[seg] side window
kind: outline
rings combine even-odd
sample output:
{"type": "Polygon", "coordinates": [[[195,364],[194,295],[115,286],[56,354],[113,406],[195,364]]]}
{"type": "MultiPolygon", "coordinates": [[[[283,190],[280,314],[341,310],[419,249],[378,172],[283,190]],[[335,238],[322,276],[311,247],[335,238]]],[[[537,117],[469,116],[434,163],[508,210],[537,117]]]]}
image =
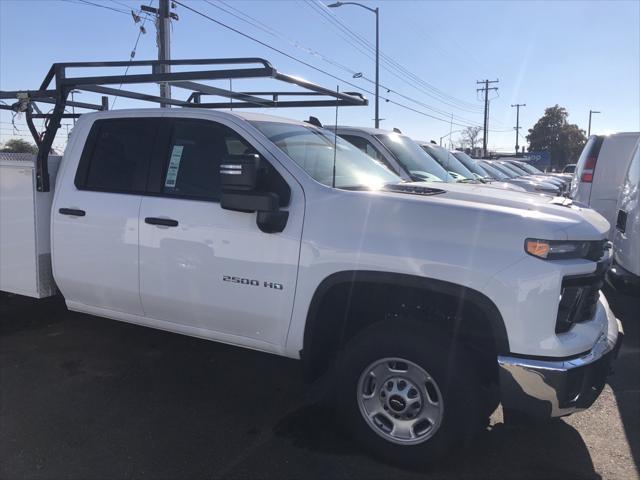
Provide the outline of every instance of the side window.
{"type": "Polygon", "coordinates": [[[351,143],[363,152],[378,161],[386,164],[385,160],[382,154],[367,140],[361,137],[350,135],[340,135],[342,138],[351,143]]]}
{"type": "Polygon", "coordinates": [[[164,194],[212,200],[218,200],[220,195],[220,189],[219,166],[229,154],[258,153],[233,130],[223,125],[209,121],[177,119],[174,123],[172,138],[169,147],[169,156],[162,188],[164,194]]]}
{"type": "Polygon", "coordinates": [[[153,150],[153,146],[157,129],[157,119],[151,118],[129,118],[125,119],[111,119],[99,120],[95,122],[89,135],[76,173],[75,184],[78,189],[106,191],[121,193],[144,193],[145,189],[150,160],[153,150]]]}
{"type": "MultiPolygon", "coordinates": [[[[254,154],[258,152],[236,132],[230,128],[211,121],[187,119],[175,119],[165,169],[165,174],[162,180],[161,192],[166,195],[213,201],[218,201],[221,193],[219,167],[229,155],[254,154]]],[[[288,205],[291,193],[288,185],[279,173],[267,162],[263,161],[263,167],[257,187],[259,191],[278,193],[281,207],[288,205]]]]}

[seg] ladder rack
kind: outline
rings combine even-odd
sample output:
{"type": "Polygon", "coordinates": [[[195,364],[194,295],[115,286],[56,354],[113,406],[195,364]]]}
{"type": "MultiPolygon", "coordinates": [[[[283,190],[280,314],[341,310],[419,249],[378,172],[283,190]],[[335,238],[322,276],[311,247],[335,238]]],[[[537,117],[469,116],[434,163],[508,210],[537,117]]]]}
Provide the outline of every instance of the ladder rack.
{"type": "Polygon", "coordinates": [[[185,108],[204,108],[209,109],[232,108],[280,108],[334,106],[365,106],[369,103],[362,94],[355,92],[338,92],[290,75],[280,73],[265,58],[244,58],[86,62],[58,63],[53,64],[38,90],[0,91],[0,99],[17,99],[12,105],[0,105],[0,109],[25,113],[28,127],[38,147],[36,166],[37,190],[45,193],[50,190],[47,159],[62,119],[79,117],[82,113],[68,113],[65,108],[70,107],[96,111],[109,110],[108,95],[185,108]],[[301,87],[300,91],[257,91],[239,92],[209,85],[199,82],[210,80],[257,79],[266,78],[301,87]],[[186,99],[182,100],[121,89],[125,85],[159,84],[167,83],[176,88],[190,93],[186,99]],[[112,75],[70,76],[71,69],[97,69],[149,67],[151,72],[112,75]],[[67,99],[72,91],[84,91],[102,95],[100,105],[67,99]],[[201,70],[165,72],[164,68],[173,66],[208,67],[201,70]],[[46,119],[44,132],[37,132],[33,119],[46,119]],[[204,96],[222,97],[225,101],[202,102],[204,96]],[[50,112],[44,114],[39,104],[54,105],[50,112]]]}

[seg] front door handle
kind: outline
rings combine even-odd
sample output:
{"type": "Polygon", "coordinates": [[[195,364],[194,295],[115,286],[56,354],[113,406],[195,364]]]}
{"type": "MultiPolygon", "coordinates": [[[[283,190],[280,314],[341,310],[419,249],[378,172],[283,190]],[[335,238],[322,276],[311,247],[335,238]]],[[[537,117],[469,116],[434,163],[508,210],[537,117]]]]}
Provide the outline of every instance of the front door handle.
{"type": "Polygon", "coordinates": [[[85,211],[80,209],[66,208],[60,208],[59,211],[60,214],[65,215],[81,217],[86,215],[85,211]]]}
{"type": "Polygon", "coordinates": [[[164,226],[169,227],[176,227],[180,224],[177,220],[165,218],[151,217],[146,217],[145,219],[145,223],[152,225],[164,226]]]}

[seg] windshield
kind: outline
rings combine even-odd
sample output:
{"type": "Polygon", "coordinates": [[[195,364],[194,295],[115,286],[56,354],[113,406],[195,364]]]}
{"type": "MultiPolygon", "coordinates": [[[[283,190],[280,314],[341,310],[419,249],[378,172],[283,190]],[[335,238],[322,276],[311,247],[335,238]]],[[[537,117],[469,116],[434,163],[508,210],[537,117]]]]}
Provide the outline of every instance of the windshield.
{"type": "Polygon", "coordinates": [[[395,133],[376,135],[376,138],[382,142],[385,146],[410,173],[419,176],[426,177],[425,179],[429,181],[437,181],[454,182],[454,180],[441,165],[437,162],[416,143],[409,138],[395,133]]]}
{"type": "Polygon", "coordinates": [[[339,137],[335,138],[333,133],[327,130],[295,124],[258,121],[250,122],[318,182],[332,187],[333,179],[334,155],[334,141],[336,146],[335,153],[335,187],[340,188],[367,188],[374,189],[382,187],[386,184],[403,182],[401,178],[348,142],[339,137]]]}
{"type": "Polygon", "coordinates": [[[522,176],[522,172],[515,171],[504,164],[502,163],[496,162],[492,162],[491,165],[492,166],[511,178],[516,178],[522,176]]]}
{"type": "Polygon", "coordinates": [[[517,162],[516,165],[523,169],[530,174],[541,174],[545,172],[543,172],[535,167],[525,162],[517,162]]]}
{"type": "Polygon", "coordinates": [[[529,175],[530,173],[523,167],[519,164],[514,162],[501,162],[501,164],[520,174],[521,175],[529,175]]]}
{"type": "Polygon", "coordinates": [[[503,180],[511,177],[498,169],[491,165],[486,162],[481,162],[480,165],[483,170],[490,176],[495,179],[499,180],[503,180]]]}
{"type": "Polygon", "coordinates": [[[461,179],[457,179],[458,181],[466,179],[475,180],[475,177],[472,172],[463,165],[454,155],[444,148],[425,144],[420,146],[443,167],[449,172],[452,172],[462,177],[461,179]]]}
{"type": "Polygon", "coordinates": [[[487,173],[477,164],[475,160],[465,153],[460,151],[456,151],[451,154],[456,157],[467,169],[477,175],[482,177],[486,177],[487,173]]]}

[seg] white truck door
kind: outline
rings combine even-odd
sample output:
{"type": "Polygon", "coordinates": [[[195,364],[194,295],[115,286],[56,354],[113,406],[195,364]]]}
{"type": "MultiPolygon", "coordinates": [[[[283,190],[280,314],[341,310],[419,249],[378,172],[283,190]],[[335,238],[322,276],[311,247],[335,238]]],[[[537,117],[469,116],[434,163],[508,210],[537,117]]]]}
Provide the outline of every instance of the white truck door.
{"type": "Polygon", "coordinates": [[[221,123],[201,119],[167,118],[161,137],[167,139],[162,167],[151,170],[150,189],[155,183],[155,195],[143,197],[140,213],[141,298],[145,314],[149,318],[187,328],[193,334],[277,351],[284,343],[292,311],[296,282],[304,207],[304,199],[301,188],[286,171],[269,167],[269,182],[289,212],[288,223],[282,233],[264,233],[256,226],[256,213],[245,213],[223,210],[219,204],[219,166],[228,154],[259,153],[268,162],[269,154],[260,147],[254,147],[233,129],[221,123]],[[155,170],[162,173],[153,179],[155,170]]]}
{"type": "Polygon", "coordinates": [[[52,215],[52,244],[54,277],[67,301],[132,314],[143,314],[139,293],[138,250],[138,213],[145,188],[158,120],[149,118],[119,118],[98,120],[92,125],[78,163],[68,165],[58,183],[52,215]]]}

